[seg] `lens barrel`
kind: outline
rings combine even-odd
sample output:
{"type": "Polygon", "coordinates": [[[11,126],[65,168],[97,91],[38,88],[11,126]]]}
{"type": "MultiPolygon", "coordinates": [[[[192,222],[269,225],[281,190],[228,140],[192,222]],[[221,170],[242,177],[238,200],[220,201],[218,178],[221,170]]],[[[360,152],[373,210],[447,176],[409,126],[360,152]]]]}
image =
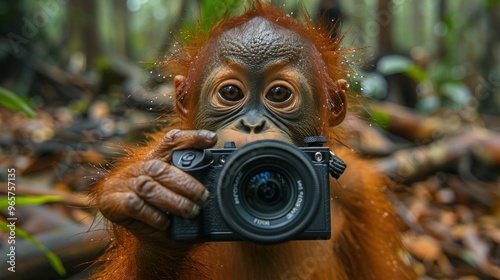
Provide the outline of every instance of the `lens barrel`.
{"type": "Polygon", "coordinates": [[[222,169],[216,191],[218,205],[221,215],[229,227],[245,239],[259,243],[277,243],[292,239],[296,235],[305,230],[314,218],[319,208],[321,193],[321,189],[318,176],[310,159],[301,151],[297,148],[284,142],[273,140],[262,140],[247,144],[234,152],[229,158],[222,169]]]}

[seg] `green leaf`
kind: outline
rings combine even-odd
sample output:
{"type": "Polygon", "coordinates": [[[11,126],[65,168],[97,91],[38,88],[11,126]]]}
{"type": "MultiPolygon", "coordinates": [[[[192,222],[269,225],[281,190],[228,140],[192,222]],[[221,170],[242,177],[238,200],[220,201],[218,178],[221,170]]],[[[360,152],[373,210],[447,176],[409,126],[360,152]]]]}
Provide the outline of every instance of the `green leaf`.
{"type": "Polygon", "coordinates": [[[426,72],[421,68],[415,65],[414,66],[409,68],[405,73],[407,75],[411,78],[418,82],[422,82],[428,79],[428,76],[426,72]]]}
{"type": "Polygon", "coordinates": [[[374,108],[372,108],[372,110],[370,112],[371,120],[370,120],[373,124],[383,128],[387,128],[390,124],[391,123],[391,119],[390,115],[382,110],[378,110],[374,108]]]}
{"type": "MultiPolygon", "coordinates": [[[[48,195],[44,196],[17,196],[15,199],[15,206],[39,205],[52,202],[57,202],[62,201],[62,198],[58,196],[48,195]]],[[[6,209],[9,205],[9,202],[8,197],[5,197],[0,199],[0,210],[6,209]]]]}
{"type": "MultiPolygon", "coordinates": [[[[45,254],[54,270],[61,276],[66,276],[66,271],[62,262],[60,258],[41,243],[37,240],[31,235],[20,228],[16,227],[14,231],[15,231],[16,237],[24,238],[25,239],[34,245],[45,254]]],[[[0,221],[0,229],[6,232],[10,232],[11,229],[9,228],[7,223],[3,221],[0,221]]]]}
{"type": "Polygon", "coordinates": [[[408,58],[404,56],[396,55],[388,55],[381,58],[378,62],[376,67],[378,72],[384,75],[390,75],[400,73],[404,73],[413,67],[414,63],[408,58]]]}
{"type": "Polygon", "coordinates": [[[485,2],[486,6],[490,8],[494,8],[498,5],[500,5],[500,0],[485,0],[485,2]]]}
{"type": "Polygon", "coordinates": [[[410,77],[419,82],[425,81],[427,79],[427,75],[425,71],[421,68],[414,64],[414,62],[409,58],[404,56],[398,55],[388,55],[383,57],[378,61],[377,66],[377,71],[384,75],[400,74],[399,73],[408,75],[410,77]]]}
{"type": "Polygon", "coordinates": [[[14,93],[6,88],[0,87],[0,105],[2,105],[7,108],[11,110],[21,112],[23,113],[30,118],[35,118],[36,114],[25,102],[14,93]]]}
{"type": "Polygon", "coordinates": [[[447,83],[444,83],[440,88],[443,94],[451,100],[456,104],[463,106],[467,104],[471,99],[472,95],[469,89],[465,84],[461,83],[456,83],[451,82],[447,83]]]}
{"type": "Polygon", "coordinates": [[[200,5],[201,9],[201,18],[203,21],[203,31],[208,32],[213,25],[218,21],[224,17],[227,13],[236,11],[238,8],[242,8],[241,1],[237,0],[213,1],[215,0],[203,0],[200,5]]]}
{"type": "MultiPolygon", "coordinates": [[[[385,98],[387,94],[387,86],[388,88],[387,82],[383,76],[379,73],[375,72],[370,73],[365,75],[363,80],[362,85],[363,90],[360,90],[362,94],[370,98],[381,99],[385,98]]],[[[357,85],[349,81],[349,85],[357,85]]],[[[358,84],[362,84],[359,81],[358,84]]]]}

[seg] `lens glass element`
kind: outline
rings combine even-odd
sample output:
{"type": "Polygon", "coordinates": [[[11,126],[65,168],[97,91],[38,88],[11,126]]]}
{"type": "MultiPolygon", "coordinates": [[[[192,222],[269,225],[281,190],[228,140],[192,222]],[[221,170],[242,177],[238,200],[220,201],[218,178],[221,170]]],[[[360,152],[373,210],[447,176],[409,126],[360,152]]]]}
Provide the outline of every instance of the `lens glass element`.
{"type": "Polygon", "coordinates": [[[244,199],[248,204],[249,210],[260,216],[273,216],[287,210],[286,206],[290,204],[291,194],[290,185],[287,179],[280,172],[272,171],[262,171],[254,174],[248,181],[248,182],[244,188],[244,199]]]}

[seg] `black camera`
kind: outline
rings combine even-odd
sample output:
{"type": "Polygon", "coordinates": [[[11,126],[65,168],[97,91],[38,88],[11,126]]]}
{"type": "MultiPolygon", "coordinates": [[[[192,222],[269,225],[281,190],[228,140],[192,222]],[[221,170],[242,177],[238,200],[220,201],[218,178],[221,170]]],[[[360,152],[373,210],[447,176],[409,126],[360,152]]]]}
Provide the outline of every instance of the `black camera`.
{"type": "Polygon", "coordinates": [[[331,235],[330,224],[330,208],[329,171],[336,177],[340,176],[346,165],[327,148],[321,146],[327,139],[321,136],[305,138],[308,147],[296,147],[284,142],[273,140],[262,140],[249,143],[237,149],[233,143],[228,141],[222,149],[188,150],[174,151],[171,164],[185,171],[204,184],[211,194],[198,217],[194,219],[187,219],[180,216],[172,216],[172,240],[179,242],[231,241],[245,240],[258,243],[269,244],[278,243],[290,240],[329,239],[331,235]]]}

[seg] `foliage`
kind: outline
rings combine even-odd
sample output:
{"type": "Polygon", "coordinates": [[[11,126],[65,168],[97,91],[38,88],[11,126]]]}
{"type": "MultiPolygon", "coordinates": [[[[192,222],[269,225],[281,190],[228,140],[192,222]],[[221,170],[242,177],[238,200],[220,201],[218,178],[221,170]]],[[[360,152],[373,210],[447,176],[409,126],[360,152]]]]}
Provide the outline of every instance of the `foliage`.
{"type": "Polygon", "coordinates": [[[445,69],[451,68],[446,61],[441,61],[436,63],[427,70],[420,67],[406,57],[397,55],[388,55],[381,58],[377,65],[376,71],[386,76],[399,73],[407,75],[420,85],[417,87],[420,88],[422,97],[418,104],[418,109],[423,112],[431,112],[441,107],[464,108],[473,96],[464,81],[456,78],[445,69]]]}
{"type": "Polygon", "coordinates": [[[3,87],[0,87],[0,105],[1,105],[9,109],[14,111],[18,111],[23,113],[30,118],[35,118],[36,114],[22,99],[17,96],[11,91],[3,87]]]}
{"type": "Polygon", "coordinates": [[[204,0],[199,0],[199,10],[200,16],[199,21],[194,20],[194,18],[189,19],[184,21],[182,24],[181,31],[190,33],[194,30],[200,29],[203,33],[207,34],[212,26],[230,13],[233,13],[239,9],[244,8],[244,5],[242,5],[241,0],[226,0],[222,1],[204,0]]]}
{"type": "MultiPolygon", "coordinates": [[[[30,242],[34,245],[46,255],[51,265],[57,273],[61,276],[66,275],[66,271],[59,257],[47,248],[30,234],[21,229],[17,227],[14,229],[16,236],[23,238],[30,242]]],[[[18,206],[38,205],[51,202],[56,202],[61,201],[61,198],[57,196],[21,196],[17,197],[16,196],[15,205],[18,206]]],[[[8,196],[0,199],[0,210],[7,210],[11,211],[12,204],[12,200],[8,200],[8,196]]],[[[8,226],[8,223],[4,221],[0,221],[0,230],[7,232],[11,230],[8,226]]]]}

